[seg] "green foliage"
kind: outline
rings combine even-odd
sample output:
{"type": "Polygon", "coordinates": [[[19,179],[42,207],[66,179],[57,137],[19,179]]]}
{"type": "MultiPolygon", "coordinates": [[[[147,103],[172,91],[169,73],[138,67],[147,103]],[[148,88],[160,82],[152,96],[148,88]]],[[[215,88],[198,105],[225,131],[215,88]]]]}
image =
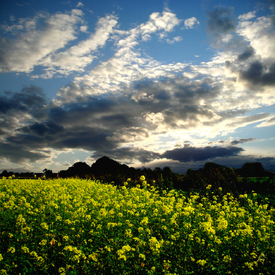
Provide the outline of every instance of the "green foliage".
{"type": "Polygon", "coordinates": [[[274,206],[275,208],[275,178],[273,177],[245,177],[239,179],[240,192],[243,192],[250,193],[253,191],[257,193],[258,193],[258,202],[260,202],[268,200],[270,205],[274,206]]]}
{"type": "Polygon", "coordinates": [[[230,168],[216,164],[212,162],[204,164],[204,167],[198,170],[188,169],[186,175],[183,179],[180,186],[178,188],[188,191],[187,190],[193,189],[199,192],[200,191],[205,190],[206,186],[212,184],[212,189],[217,190],[220,186],[225,192],[229,192],[238,193],[238,181],[237,176],[232,168],[230,168]]]}
{"type": "Polygon", "coordinates": [[[275,232],[274,219],[275,209],[266,204],[258,204],[256,193],[240,195],[237,199],[230,193],[222,194],[222,188],[212,191],[214,184],[206,186],[204,196],[194,193],[187,195],[183,191],[163,190],[162,194],[141,175],[135,182],[129,179],[120,187],[89,180],[73,179],[43,180],[27,180],[5,179],[0,180],[0,225],[1,229],[0,242],[0,274],[149,274],[273,274],[275,267],[275,232]]]}

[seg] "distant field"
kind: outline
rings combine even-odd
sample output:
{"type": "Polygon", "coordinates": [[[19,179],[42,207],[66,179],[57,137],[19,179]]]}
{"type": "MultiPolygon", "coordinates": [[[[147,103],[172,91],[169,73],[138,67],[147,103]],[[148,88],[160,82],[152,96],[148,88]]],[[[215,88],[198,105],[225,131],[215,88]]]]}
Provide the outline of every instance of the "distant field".
{"type": "Polygon", "coordinates": [[[121,188],[95,181],[78,179],[34,180],[0,179],[0,243],[0,274],[149,274],[274,274],[275,266],[275,209],[267,204],[264,199],[258,204],[258,195],[253,192],[241,195],[237,198],[230,194],[212,193],[211,186],[207,187],[205,196],[172,190],[161,195],[155,188],[148,185],[144,177],[141,177],[138,187],[128,188],[127,183],[121,188]]]}

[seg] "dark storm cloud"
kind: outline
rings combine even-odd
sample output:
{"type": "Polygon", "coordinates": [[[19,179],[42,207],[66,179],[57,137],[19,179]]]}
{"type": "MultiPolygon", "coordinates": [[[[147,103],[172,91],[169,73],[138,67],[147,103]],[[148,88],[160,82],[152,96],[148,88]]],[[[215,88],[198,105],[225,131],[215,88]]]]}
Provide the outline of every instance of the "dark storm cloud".
{"type": "Polygon", "coordinates": [[[34,86],[24,87],[20,93],[11,93],[1,97],[0,101],[3,107],[0,112],[5,121],[0,123],[0,133],[5,134],[5,140],[10,146],[11,154],[16,154],[16,146],[22,146],[25,151],[29,150],[30,154],[25,154],[26,158],[40,158],[47,155],[30,153],[44,148],[63,149],[67,148],[82,149],[95,152],[98,156],[107,155],[117,158],[135,158],[144,163],[154,159],[159,158],[159,154],[139,148],[135,149],[118,149],[126,142],[134,142],[148,137],[149,133],[162,123],[170,127],[182,127],[182,121],[186,121],[185,127],[196,126],[202,116],[209,119],[213,118],[213,112],[207,108],[198,106],[198,101],[204,98],[205,102],[214,98],[219,92],[219,88],[212,88],[209,79],[199,80],[192,84],[187,79],[181,77],[174,79],[165,79],[158,83],[151,81],[141,83],[135,86],[134,92],[114,97],[98,97],[84,96],[78,99],[80,101],[59,103],[52,102],[48,104],[41,88],[34,86]],[[163,113],[164,121],[160,122],[152,122],[145,120],[148,113],[163,113]],[[9,133],[4,129],[8,124],[13,125],[9,133]]]}
{"type": "Polygon", "coordinates": [[[191,83],[182,83],[177,85],[176,88],[174,95],[182,104],[198,104],[199,101],[203,99],[206,100],[212,99],[216,97],[219,93],[220,91],[220,87],[218,86],[214,86],[212,87],[210,80],[206,79],[203,81],[191,83]]]}
{"type": "Polygon", "coordinates": [[[50,135],[55,134],[64,130],[64,127],[60,125],[59,125],[53,121],[47,121],[43,123],[40,123],[36,122],[20,129],[19,131],[22,132],[30,134],[32,133],[32,134],[40,136],[43,136],[47,134],[50,135]]]}
{"type": "Polygon", "coordinates": [[[6,38],[0,37],[0,72],[9,72],[11,69],[9,65],[8,66],[7,56],[6,54],[8,50],[12,44],[11,40],[10,40],[6,38]]]}
{"type": "MultiPolygon", "coordinates": [[[[170,128],[185,128],[194,127],[201,123],[201,119],[208,120],[214,119],[215,114],[211,108],[211,102],[220,94],[221,86],[215,83],[210,79],[206,77],[202,77],[191,80],[184,77],[178,77],[174,79],[165,79],[161,82],[155,83],[146,82],[138,91],[139,95],[146,94],[147,98],[147,104],[140,103],[142,101],[137,99],[139,98],[136,94],[135,99],[143,106],[145,112],[153,114],[161,113],[163,120],[157,122],[152,119],[154,125],[159,126],[163,124],[170,128]],[[204,101],[204,105],[200,107],[202,99],[204,101]],[[155,101],[155,99],[163,99],[159,100],[155,101]],[[148,100],[151,96],[151,101],[148,100]]],[[[149,115],[148,120],[149,122],[150,120],[149,115]]]]}
{"type": "Polygon", "coordinates": [[[241,151],[245,151],[242,148],[230,146],[230,147],[209,146],[205,147],[199,147],[185,146],[182,148],[177,148],[172,150],[168,150],[161,156],[168,159],[177,160],[181,162],[200,161],[204,161],[212,158],[221,157],[225,157],[234,156],[238,155],[241,151]]]}
{"type": "Polygon", "coordinates": [[[29,150],[46,148],[61,149],[69,148],[74,149],[82,149],[90,151],[96,150],[100,150],[103,148],[115,148],[118,143],[107,141],[106,137],[112,133],[112,132],[106,129],[99,127],[90,127],[83,125],[76,126],[64,128],[60,128],[58,125],[58,130],[45,127],[44,128],[45,124],[35,124],[35,123],[28,128],[25,127],[17,131],[21,133],[6,138],[6,141],[12,144],[21,145],[26,147],[24,148],[29,148],[29,150]]]}
{"type": "Polygon", "coordinates": [[[275,27],[275,15],[274,13],[271,17],[272,26],[275,27]]]}
{"type": "Polygon", "coordinates": [[[240,74],[241,78],[250,82],[251,84],[256,85],[275,85],[275,63],[274,63],[268,68],[265,66],[259,61],[254,61],[256,62],[251,63],[248,69],[246,70],[241,71],[240,74]]]}
{"type": "MultiPolygon", "coordinates": [[[[207,108],[204,108],[197,105],[184,105],[184,106],[165,110],[162,112],[164,120],[164,122],[168,127],[175,128],[187,129],[198,126],[202,119],[207,119],[210,121],[215,119],[214,117],[215,115],[213,111],[207,108]]],[[[213,122],[208,122],[211,124],[215,123],[212,121],[213,122]]]]}
{"type": "MultiPolygon", "coordinates": [[[[11,93],[1,97],[2,103],[7,108],[2,110],[2,114],[6,121],[11,121],[13,126],[10,132],[5,131],[4,124],[0,121],[0,129],[5,135],[4,142],[8,144],[12,155],[17,155],[17,147],[22,147],[26,153],[24,158],[32,160],[46,158],[48,153],[41,153],[42,148],[50,148],[58,150],[67,148],[76,149],[81,149],[93,152],[93,158],[100,157],[105,155],[115,159],[136,159],[144,163],[163,157],[171,159],[202,160],[219,156],[237,155],[243,149],[234,147],[215,147],[195,148],[190,145],[170,151],[166,151],[163,155],[142,148],[130,147],[123,147],[125,142],[129,144],[149,137],[151,131],[164,124],[169,128],[186,128],[195,127],[200,123],[215,123],[216,115],[211,106],[211,102],[219,95],[221,87],[212,83],[212,79],[206,78],[188,79],[184,77],[179,77],[172,79],[164,79],[159,82],[147,81],[135,85],[133,91],[115,96],[95,97],[85,95],[78,98],[73,102],[67,102],[64,94],[64,103],[61,98],[48,104],[41,89],[34,86],[26,87],[19,93],[11,93]],[[161,114],[162,120],[154,120],[154,114],[161,114]],[[27,119],[19,123],[21,117],[24,112],[27,119]],[[180,153],[191,152],[184,156],[180,157],[180,153]],[[200,105],[202,99],[204,104],[200,105]],[[149,119],[152,113],[152,120],[149,119]]],[[[221,119],[227,119],[235,114],[226,115],[221,119]]],[[[73,87],[76,94],[78,93],[77,87],[73,87]]],[[[19,159],[21,153],[18,151],[19,159]]]]}
{"type": "Polygon", "coordinates": [[[245,61],[251,57],[255,54],[255,50],[250,46],[241,54],[240,53],[237,60],[240,61],[245,61]]]}
{"type": "Polygon", "coordinates": [[[256,140],[255,138],[240,138],[242,139],[235,140],[230,142],[231,145],[238,145],[239,144],[248,142],[256,140]]]}
{"type": "Polygon", "coordinates": [[[207,25],[208,31],[212,33],[217,36],[223,35],[235,30],[236,19],[233,14],[233,10],[235,10],[231,7],[229,8],[221,7],[216,7],[213,11],[209,11],[208,14],[209,20],[208,18],[207,25]]]}
{"type": "Polygon", "coordinates": [[[0,154],[1,158],[5,158],[12,162],[20,164],[22,164],[28,161],[35,162],[38,160],[44,159],[48,157],[47,154],[45,154],[41,152],[32,152],[28,147],[20,145],[5,143],[0,143],[0,154]]]}
{"type": "Polygon", "coordinates": [[[44,107],[43,106],[47,104],[47,101],[44,93],[43,92],[42,88],[32,85],[28,86],[30,87],[24,87],[21,91],[16,93],[10,92],[5,92],[6,96],[0,96],[0,116],[2,112],[2,114],[6,114],[10,111],[13,110],[25,112],[29,112],[33,115],[37,117],[41,115],[40,109],[44,107]]]}
{"type": "MultiPolygon", "coordinates": [[[[91,151],[112,150],[116,149],[119,145],[120,140],[108,139],[116,130],[133,126],[137,124],[135,116],[140,115],[139,104],[134,103],[135,107],[125,104],[125,98],[115,98],[117,99],[107,98],[97,99],[89,97],[85,101],[72,103],[67,103],[59,106],[52,102],[46,106],[42,106],[40,110],[41,114],[39,117],[34,113],[33,107],[46,102],[41,93],[39,100],[33,99],[28,100],[28,95],[35,95],[33,87],[29,89],[25,89],[19,94],[2,96],[2,102],[8,103],[4,116],[6,120],[20,120],[21,116],[18,112],[24,112],[24,115],[29,117],[27,123],[14,123],[13,131],[8,133],[1,128],[0,133],[6,134],[6,142],[11,145],[9,148],[11,155],[16,155],[18,146],[24,147],[24,152],[28,150],[31,152],[44,148],[62,149],[67,148],[82,149],[91,151]],[[18,98],[17,105],[11,104],[15,102],[15,98],[18,98]]],[[[37,158],[46,157],[46,155],[34,154],[25,154],[25,158],[33,160],[37,155],[37,158]]],[[[132,102],[130,98],[126,98],[128,104],[132,102]]],[[[0,128],[5,125],[0,122],[0,128]]]]}
{"type": "Polygon", "coordinates": [[[49,109],[49,118],[54,121],[63,124],[72,126],[74,125],[78,126],[97,125],[101,125],[102,128],[113,128],[118,126],[122,127],[132,125],[133,121],[131,121],[132,116],[127,114],[136,110],[131,110],[130,104],[130,100],[124,102],[122,98],[118,98],[114,99],[108,98],[97,99],[95,98],[87,97],[85,101],[81,102],[66,103],[61,106],[52,105],[49,109]]]}
{"type": "Polygon", "coordinates": [[[78,127],[66,131],[60,135],[54,140],[51,141],[51,146],[56,149],[67,148],[82,149],[90,151],[99,151],[105,149],[111,149],[116,147],[118,145],[114,142],[110,142],[105,139],[111,133],[109,130],[105,130],[99,127],[98,128],[94,127],[87,127],[81,126],[83,127],[78,127]]]}

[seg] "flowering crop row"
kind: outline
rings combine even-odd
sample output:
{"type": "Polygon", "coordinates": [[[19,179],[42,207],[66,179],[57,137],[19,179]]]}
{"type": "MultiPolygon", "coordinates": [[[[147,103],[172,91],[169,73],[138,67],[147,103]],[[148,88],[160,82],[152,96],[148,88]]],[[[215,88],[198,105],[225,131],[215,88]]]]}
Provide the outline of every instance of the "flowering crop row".
{"type": "Polygon", "coordinates": [[[211,186],[207,187],[208,194],[203,197],[197,194],[185,195],[174,190],[160,194],[155,188],[147,185],[144,177],[142,177],[143,187],[126,188],[127,183],[121,188],[95,181],[75,179],[41,180],[27,180],[5,179],[0,180],[0,226],[1,230],[0,241],[0,274],[262,274],[271,274],[275,269],[275,240],[274,209],[265,204],[257,204],[257,194],[241,195],[235,199],[230,193],[219,197],[211,193],[211,186]]]}

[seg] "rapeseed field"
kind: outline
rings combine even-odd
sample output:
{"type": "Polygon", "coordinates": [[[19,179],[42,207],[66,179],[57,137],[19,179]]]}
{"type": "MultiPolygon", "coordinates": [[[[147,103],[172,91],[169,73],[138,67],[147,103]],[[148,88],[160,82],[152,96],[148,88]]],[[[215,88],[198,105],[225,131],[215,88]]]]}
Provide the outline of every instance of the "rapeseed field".
{"type": "Polygon", "coordinates": [[[0,274],[119,274],[243,274],[274,274],[275,266],[275,234],[274,216],[275,210],[266,203],[257,203],[257,193],[245,194],[234,197],[231,193],[213,193],[209,184],[203,196],[196,193],[187,194],[174,190],[159,192],[155,187],[148,185],[144,176],[136,187],[127,188],[127,182],[121,187],[90,180],[73,179],[41,180],[0,179],[0,274]]]}

